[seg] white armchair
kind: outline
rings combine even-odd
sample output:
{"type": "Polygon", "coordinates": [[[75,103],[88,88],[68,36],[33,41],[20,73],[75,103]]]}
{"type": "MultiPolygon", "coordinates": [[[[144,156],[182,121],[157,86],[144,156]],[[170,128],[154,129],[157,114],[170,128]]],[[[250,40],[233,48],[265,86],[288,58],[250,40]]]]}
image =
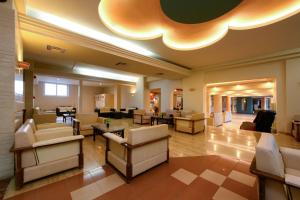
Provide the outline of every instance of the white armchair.
{"type": "Polygon", "coordinates": [[[256,147],[256,157],[254,158],[249,171],[259,176],[259,186],[260,184],[259,193],[260,199],[265,199],[270,200],[277,199],[275,200],[286,199],[300,199],[300,165],[299,167],[300,159],[300,150],[297,149],[285,148],[284,147],[278,148],[275,139],[273,135],[268,133],[262,133],[261,137],[256,147]]]}
{"type": "Polygon", "coordinates": [[[11,151],[14,152],[15,158],[15,166],[16,188],[19,189],[23,186],[23,184],[40,178],[76,167],[83,168],[83,158],[82,141],[84,137],[82,135],[70,136],[53,137],[53,132],[43,133],[43,137],[37,137],[34,132],[31,125],[29,123],[25,123],[19,128],[15,134],[15,142],[14,146],[11,151]]]}
{"type": "Polygon", "coordinates": [[[103,135],[107,138],[106,151],[106,162],[113,166],[126,177],[127,181],[129,181],[134,177],[143,172],[159,164],[164,162],[168,162],[169,158],[168,141],[169,137],[168,132],[168,126],[166,124],[148,127],[143,127],[129,130],[127,139],[124,139],[112,133],[106,133],[103,135]]]}
{"type": "Polygon", "coordinates": [[[146,110],[140,109],[138,110],[134,110],[133,119],[133,123],[140,124],[149,124],[151,120],[152,113],[148,112],[144,111],[146,110]]]}

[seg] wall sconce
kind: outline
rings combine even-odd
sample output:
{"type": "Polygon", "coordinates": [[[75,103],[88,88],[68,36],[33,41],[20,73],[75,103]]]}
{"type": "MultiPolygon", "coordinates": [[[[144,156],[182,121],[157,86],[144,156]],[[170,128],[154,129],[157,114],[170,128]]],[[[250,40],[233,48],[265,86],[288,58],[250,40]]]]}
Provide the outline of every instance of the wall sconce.
{"type": "Polygon", "coordinates": [[[16,69],[20,71],[19,72],[22,70],[26,70],[30,68],[30,63],[21,61],[18,61],[17,64],[16,69]]]}

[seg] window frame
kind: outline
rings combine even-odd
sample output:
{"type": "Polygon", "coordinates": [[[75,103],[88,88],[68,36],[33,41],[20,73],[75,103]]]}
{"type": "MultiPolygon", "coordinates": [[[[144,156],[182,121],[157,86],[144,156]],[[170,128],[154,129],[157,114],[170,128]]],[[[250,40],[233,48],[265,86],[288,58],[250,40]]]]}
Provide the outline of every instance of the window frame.
{"type": "Polygon", "coordinates": [[[43,89],[45,90],[43,92],[44,96],[51,97],[63,97],[61,98],[69,97],[69,86],[68,84],[54,83],[49,82],[45,82],[44,85],[43,89]],[[49,94],[46,94],[46,84],[56,85],[55,86],[55,94],[51,95],[52,94],[47,95],[49,94]],[[58,87],[59,85],[64,86],[66,86],[66,95],[58,95],[58,87]]]}

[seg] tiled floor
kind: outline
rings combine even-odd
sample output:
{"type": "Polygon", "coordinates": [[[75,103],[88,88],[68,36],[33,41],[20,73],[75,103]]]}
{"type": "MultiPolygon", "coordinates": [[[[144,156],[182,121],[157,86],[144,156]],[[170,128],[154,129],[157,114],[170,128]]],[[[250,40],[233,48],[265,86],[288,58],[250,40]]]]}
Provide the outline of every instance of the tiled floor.
{"type": "Polygon", "coordinates": [[[9,199],[14,200],[28,199],[32,200],[41,199],[45,200],[50,199],[58,199],[88,200],[95,199],[102,200],[107,199],[111,200],[126,199],[137,200],[146,199],[171,199],[180,200],[207,199],[224,200],[228,199],[232,200],[257,199],[257,182],[255,177],[246,170],[250,165],[238,161],[211,155],[211,156],[184,157],[178,158],[171,158],[169,163],[164,163],[136,177],[128,184],[108,166],[102,168],[98,168],[98,171],[93,173],[82,173],[55,183],[21,194],[9,199]],[[234,171],[237,172],[250,179],[254,179],[254,185],[250,186],[238,180],[231,179],[229,175],[234,171]],[[222,181],[217,184],[213,181],[217,176],[222,177],[222,181]],[[202,178],[207,171],[211,172],[205,176],[207,178],[202,178]]]}
{"type": "MultiPolygon", "coordinates": [[[[224,126],[222,127],[207,127],[204,133],[193,135],[177,132],[175,132],[173,128],[169,127],[169,134],[172,136],[169,143],[170,157],[182,157],[206,155],[219,155],[223,157],[231,158],[243,161],[250,164],[255,152],[255,146],[261,133],[240,130],[236,128],[228,126],[224,126]]],[[[93,177],[93,170],[97,174],[98,170],[102,171],[102,166],[105,165],[104,153],[105,151],[105,144],[104,140],[101,136],[97,136],[95,143],[91,137],[86,137],[84,140],[84,170],[82,171],[77,169],[68,171],[66,172],[26,184],[21,190],[16,191],[14,187],[14,180],[11,181],[6,192],[5,197],[6,198],[10,197],[54,183],[83,173],[87,177],[93,177]]],[[[297,148],[300,148],[300,144],[293,137],[283,134],[277,134],[276,137],[277,141],[280,146],[285,146],[297,148]]],[[[130,128],[135,128],[141,126],[132,123],[132,119],[123,119],[119,120],[113,120],[113,124],[125,126],[125,136],[130,128]]],[[[237,175],[235,171],[230,175],[233,181],[237,175]]],[[[212,169],[218,173],[219,168],[212,167],[212,169]]],[[[219,171],[222,175],[224,171],[219,171]]],[[[223,184],[227,184],[227,179],[223,184]]],[[[228,176],[229,172],[224,175],[228,176]]],[[[228,165],[232,164],[230,161],[228,165]]]]}

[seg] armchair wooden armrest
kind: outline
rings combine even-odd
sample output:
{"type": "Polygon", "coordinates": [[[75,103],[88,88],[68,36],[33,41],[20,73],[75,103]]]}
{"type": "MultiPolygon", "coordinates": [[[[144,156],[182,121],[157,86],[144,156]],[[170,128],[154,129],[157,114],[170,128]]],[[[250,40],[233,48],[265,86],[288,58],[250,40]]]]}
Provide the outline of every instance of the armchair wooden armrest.
{"type": "Polygon", "coordinates": [[[80,135],[80,121],[77,119],[73,119],[73,135],[80,135]]]}

